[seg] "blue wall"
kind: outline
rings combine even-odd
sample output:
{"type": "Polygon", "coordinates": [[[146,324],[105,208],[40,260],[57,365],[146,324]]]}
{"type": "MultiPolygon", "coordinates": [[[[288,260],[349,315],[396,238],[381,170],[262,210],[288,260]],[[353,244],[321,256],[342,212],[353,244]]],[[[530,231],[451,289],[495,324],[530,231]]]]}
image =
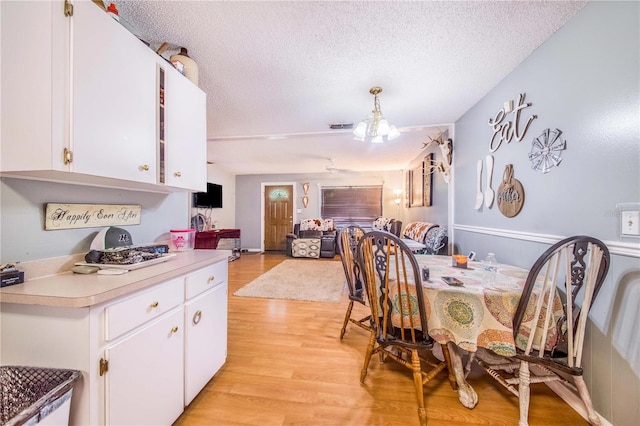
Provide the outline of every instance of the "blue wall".
{"type": "Polygon", "coordinates": [[[0,183],[0,262],[5,263],[23,262],[88,252],[93,239],[102,228],[86,228],[44,231],[45,203],[128,204],[141,205],[141,224],[122,227],[131,233],[134,244],[144,244],[169,241],[169,229],[183,229],[189,225],[189,193],[183,192],[164,194],[91,187],[76,185],[7,178],[1,178],[0,183]]]}
{"type": "MultiPolygon", "coordinates": [[[[604,286],[592,309],[585,353],[585,376],[597,411],[616,425],[637,424],[640,414],[640,336],[637,330],[640,301],[640,267],[638,237],[621,237],[618,205],[631,203],[640,206],[640,119],[639,102],[640,2],[591,2],[455,123],[455,176],[453,205],[455,250],[464,253],[474,249],[482,259],[489,250],[497,254],[498,261],[528,267],[551,243],[564,236],[586,234],[603,240],[612,251],[612,264],[604,286]],[[474,210],[476,187],[476,162],[488,154],[493,131],[488,123],[509,99],[517,102],[519,93],[526,93],[525,101],[533,104],[521,111],[520,126],[532,115],[536,116],[522,141],[505,142],[493,154],[496,160],[491,187],[496,190],[502,178],[505,165],[513,164],[515,176],[525,188],[524,207],[516,217],[506,218],[495,205],[474,210]],[[561,129],[567,144],[560,165],[545,174],[532,169],[528,156],[534,139],[547,129],[561,129]]],[[[514,121],[510,113],[505,120],[514,121]]],[[[483,170],[483,188],[486,175],[483,170]]]]}

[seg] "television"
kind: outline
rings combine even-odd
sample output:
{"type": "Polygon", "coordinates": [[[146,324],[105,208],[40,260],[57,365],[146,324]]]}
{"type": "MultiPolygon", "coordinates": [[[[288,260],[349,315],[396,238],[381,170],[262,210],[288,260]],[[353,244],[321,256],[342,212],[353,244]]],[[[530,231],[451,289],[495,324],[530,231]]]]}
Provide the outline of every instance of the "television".
{"type": "Polygon", "coordinates": [[[193,207],[202,208],[222,208],[223,205],[222,200],[222,186],[218,184],[207,183],[207,192],[199,192],[193,193],[193,201],[192,203],[193,207]]]}

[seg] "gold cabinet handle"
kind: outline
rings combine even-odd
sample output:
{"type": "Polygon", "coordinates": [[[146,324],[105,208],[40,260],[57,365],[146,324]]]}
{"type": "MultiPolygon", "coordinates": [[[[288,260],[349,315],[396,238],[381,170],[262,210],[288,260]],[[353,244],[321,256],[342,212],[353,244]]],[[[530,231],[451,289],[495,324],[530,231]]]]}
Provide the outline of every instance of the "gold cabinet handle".
{"type": "Polygon", "coordinates": [[[108,371],[108,360],[104,359],[105,358],[100,358],[99,363],[99,375],[102,376],[108,371]]]}
{"type": "Polygon", "coordinates": [[[147,164],[140,166],[140,170],[143,171],[149,171],[150,168],[149,165],[145,165],[147,164]]]}
{"type": "Polygon", "coordinates": [[[194,315],[192,320],[194,324],[198,324],[201,320],[202,316],[202,311],[200,310],[198,310],[194,315]]]}
{"type": "Polygon", "coordinates": [[[157,308],[159,304],[157,301],[155,301],[149,306],[152,308],[157,308]]]}
{"type": "Polygon", "coordinates": [[[174,175],[176,177],[181,177],[181,172],[175,172],[174,175]]]}
{"type": "Polygon", "coordinates": [[[73,160],[73,153],[68,148],[64,148],[63,155],[63,161],[64,165],[66,165],[70,164],[73,160]]]}
{"type": "Polygon", "coordinates": [[[212,276],[209,276],[207,283],[209,284],[215,280],[215,278],[212,274],[212,276]]]}
{"type": "Polygon", "coordinates": [[[171,332],[175,334],[176,333],[177,333],[179,329],[178,326],[174,326],[171,330],[171,332]]]}

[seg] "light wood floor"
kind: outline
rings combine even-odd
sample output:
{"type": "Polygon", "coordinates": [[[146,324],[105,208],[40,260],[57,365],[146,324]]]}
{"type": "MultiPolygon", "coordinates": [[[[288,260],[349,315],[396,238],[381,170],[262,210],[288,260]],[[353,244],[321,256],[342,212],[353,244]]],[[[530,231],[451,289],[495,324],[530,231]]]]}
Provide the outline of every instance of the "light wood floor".
{"type": "MultiPolygon", "coordinates": [[[[344,340],[340,340],[339,335],[348,301],[345,294],[341,304],[237,297],[232,293],[287,258],[282,254],[249,254],[229,264],[229,313],[227,362],[195,399],[176,422],[175,426],[204,425],[419,425],[416,400],[411,374],[392,360],[381,365],[376,357],[372,359],[365,385],[360,385],[359,378],[368,337],[366,332],[353,325],[348,328],[344,340]]],[[[518,425],[518,400],[480,370],[473,370],[468,380],[479,394],[479,404],[472,410],[466,409],[458,401],[456,392],[452,390],[444,372],[425,386],[426,408],[430,425],[518,425]]],[[[587,425],[582,418],[543,384],[532,385],[532,397],[529,420],[531,425],[587,425]]],[[[355,307],[364,316],[366,311],[355,307]]]]}

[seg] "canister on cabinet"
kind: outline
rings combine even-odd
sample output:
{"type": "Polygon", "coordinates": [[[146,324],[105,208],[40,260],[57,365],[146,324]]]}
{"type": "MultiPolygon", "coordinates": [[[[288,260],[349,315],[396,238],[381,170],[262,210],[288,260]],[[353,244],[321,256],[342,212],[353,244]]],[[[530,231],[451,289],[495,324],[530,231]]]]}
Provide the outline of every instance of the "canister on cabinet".
{"type": "Polygon", "coordinates": [[[198,85],[198,65],[193,59],[188,56],[187,49],[181,46],[179,53],[171,56],[170,59],[171,63],[180,62],[184,67],[184,75],[196,85],[198,85]]]}

